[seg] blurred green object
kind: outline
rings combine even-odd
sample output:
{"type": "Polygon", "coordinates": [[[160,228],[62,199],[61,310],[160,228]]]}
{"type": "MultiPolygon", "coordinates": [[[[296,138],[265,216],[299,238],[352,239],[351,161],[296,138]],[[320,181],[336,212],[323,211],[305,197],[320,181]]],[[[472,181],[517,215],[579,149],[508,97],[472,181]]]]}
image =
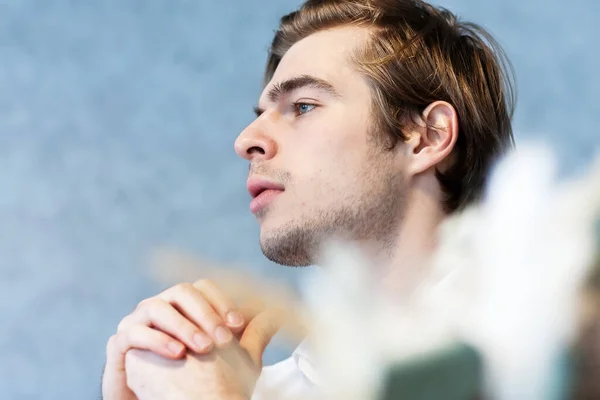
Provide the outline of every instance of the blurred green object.
{"type": "Polygon", "coordinates": [[[479,398],[482,387],[482,361],[477,351],[472,347],[462,344],[456,344],[442,350],[418,357],[401,364],[391,366],[387,376],[381,398],[383,400],[474,400],[479,398]]]}
{"type": "MultiPolygon", "coordinates": [[[[483,399],[483,360],[476,349],[466,344],[457,343],[446,348],[390,366],[380,398],[382,400],[476,400],[483,399]]],[[[572,348],[559,355],[555,363],[551,383],[547,388],[548,392],[545,400],[563,400],[571,398],[573,391],[577,385],[578,374],[577,359],[577,348],[572,348]]],[[[600,293],[600,219],[596,229],[597,247],[595,262],[591,267],[590,274],[586,283],[595,293],[600,293]]]]}
{"type": "MultiPolygon", "coordinates": [[[[483,361],[476,349],[464,344],[456,344],[445,349],[422,356],[391,367],[387,375],[386,383],[380,398],[386,400],[477,400],[483,399],[483,361]]],[[[570,350],[559,355],[554,367],[551,381],[543,400],[564,400],[569,398],[572,391],[573,377],[573,355],[570,350]]]]}

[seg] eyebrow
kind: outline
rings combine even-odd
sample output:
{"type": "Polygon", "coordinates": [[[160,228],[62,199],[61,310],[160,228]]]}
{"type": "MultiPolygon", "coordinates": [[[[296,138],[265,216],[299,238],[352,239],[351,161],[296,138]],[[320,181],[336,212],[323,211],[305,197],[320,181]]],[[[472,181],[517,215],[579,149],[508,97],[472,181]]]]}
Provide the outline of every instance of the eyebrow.
{"type": "MultiPolygon", "coordinates": [[[[278,83],[274,84],[267,94],[267,98],[274,103],[278,101],[283,96],[302,88],[313,88],[323,92],[335,98],[339,98],[340,97],[339,93],[335,90],[334,86],[326,80],[309,75],[302,75],[297,77],[291,78],[278,83]]],[[[254,112],[258,118],[265,110],[259,107],[254,107],[254,112]]]]}

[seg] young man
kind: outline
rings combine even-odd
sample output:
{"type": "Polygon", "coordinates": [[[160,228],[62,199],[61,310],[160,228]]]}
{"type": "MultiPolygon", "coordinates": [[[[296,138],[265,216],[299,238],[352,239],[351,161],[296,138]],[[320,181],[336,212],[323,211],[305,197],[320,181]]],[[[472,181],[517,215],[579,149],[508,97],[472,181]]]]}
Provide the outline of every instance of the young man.
{"type": "MultiPolygon", "coordinates": [[[[239,136],[235,144],[236,153],[250,162],[248,189],[253,198],[250,207],[260,223],[260,245],[265,256],[278,264],[300,266],[315,264],[322,241],[338,235],[363,245],[388,267],[383,273],[389,286],[401,287],[405,267],[425,261],[435,247],[436,227],[449,214],[480,198],[491,163],[513,145],[511,126],[513,92],[501,50],[487,33],[475,25],[460,22],[449,12],[416,0],[309,0],[297,11],[283,17],[270,50],[263,91],[256,109],[257,117],[239,136]]],[[[103,390],[105,400],[169,398],[174,399],[245,399],[250,395],[232,381],[219,349],[235,347],[237,342],[249,355],[256,370],[260,369],[262,352],[276,330],[265,315],[244,318],[233,303],[213,283],[181,284],[145,301],[119,325],[117,334],[109,340],[103,390]]],[[[302,397],[313,384],[302,349],[290,359],[264,370],[254,396],[267,389],[302,397]]]]}

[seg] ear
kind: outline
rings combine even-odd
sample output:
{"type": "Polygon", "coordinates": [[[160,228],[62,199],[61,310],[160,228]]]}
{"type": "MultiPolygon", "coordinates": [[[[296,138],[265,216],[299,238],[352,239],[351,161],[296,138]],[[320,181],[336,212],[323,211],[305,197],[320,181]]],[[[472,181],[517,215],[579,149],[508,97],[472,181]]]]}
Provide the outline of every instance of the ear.
{"type": "Polygon", "coordinates": [[[423,112],[420,118],[410,131],[407,139],[405,143],[408,147],[409,159],[408,172],[412,175],[417,175],[435,166],[442,167],[450,161],[450,156],[457,140],[459,131],[458,124],[458,117],[456,111],[452,105],[443,101],[436,101],[428,106],[423,112]]]}

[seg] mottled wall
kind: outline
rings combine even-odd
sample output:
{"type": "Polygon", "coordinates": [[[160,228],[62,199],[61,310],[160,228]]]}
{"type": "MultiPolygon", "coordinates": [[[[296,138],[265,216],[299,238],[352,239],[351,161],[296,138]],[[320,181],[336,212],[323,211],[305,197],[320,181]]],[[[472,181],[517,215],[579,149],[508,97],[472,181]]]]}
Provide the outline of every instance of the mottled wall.
{"type": "MultiPolygon", "coordinates": [[[[290,0],[215,2],[200,0],[1,0],[0,5],[0,259],[0,399],[86,399],[97,395],[106,341],[120,320],[139,300],[151,296],[163,287],[143,275],[149,252],[157,246],[173,245],[221,262],[239,262],[256,272],[274,274],[295,281],[300,271],[277,267],[264,260],[257,246],[257,227],[248,210],[248,196],[243,185],[248,165],[235,157],[232,146],[237,133],[253,118],[251,107],[258,96],[266,49],[279,17],[300,3],[290,0]]],[[[595,127],[600,110],[597,99],[600,91],[597,17],[600,13],[600,3],[593,1],[451,0],[442,4],[490,28],[504,45],[516,68],[520,90],[516,125],[519,141],[533,136],[547,139],[557,148],[567,172],[584,167],[600,141],[595,127]]],[[[285,356],[285,349],[273,347],[267,355],[271,362],[285,356]]]]}

